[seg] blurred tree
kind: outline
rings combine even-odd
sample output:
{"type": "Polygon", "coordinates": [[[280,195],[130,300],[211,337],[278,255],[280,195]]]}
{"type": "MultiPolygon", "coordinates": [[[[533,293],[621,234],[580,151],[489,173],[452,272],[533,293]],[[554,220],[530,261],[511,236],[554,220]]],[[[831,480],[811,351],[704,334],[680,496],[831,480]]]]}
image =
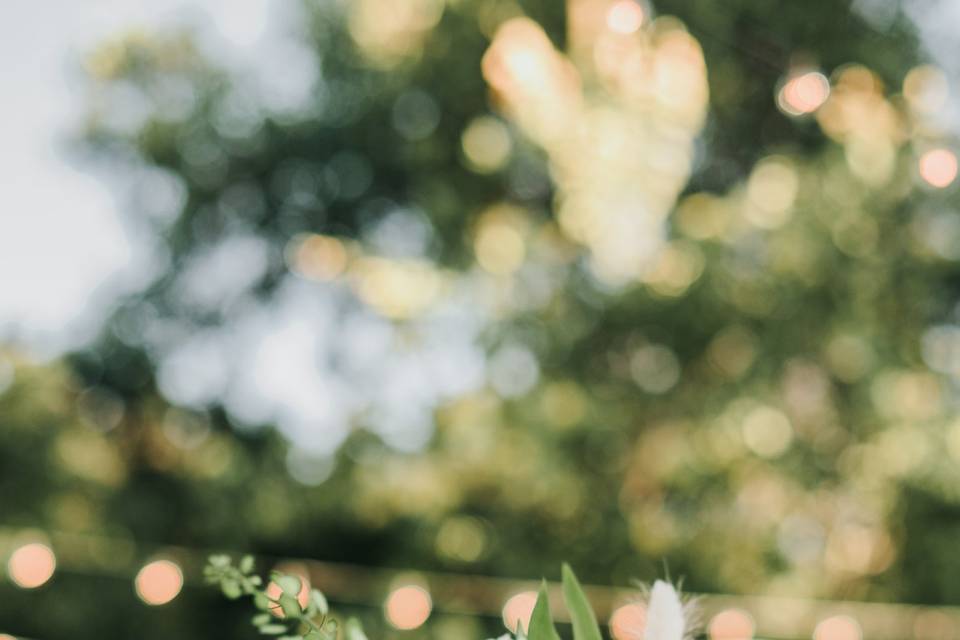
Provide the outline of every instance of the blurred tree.
{"type": "MultiPolygon", "coordinates": [[[[80,151],[112,176],[120,176],[133,223],[144,231],[155,273],[147,286],[118,305],[97,344],[70,357],[68,412],[93,411],[105,432],[53,429],[36,450],[64,451],[49,470],[20,470],[6,524],[120,532],[139,541],[529,577],[569,560],[588,583],[652,577],[664,558],[690,589],[937,602],[948,592],[922,587],[939,560],[909,544],[913,528],[950,531],[930,514],[914,517],[907,489],[922,486],[919,514],[954,508],[960,432],[950,423],[959,329],[951,324],[959,230],[949,192],[935,187],[954,156],[926,156],[946,135],[938,116],[942,76],[920,66],[913,30],[899,12],[877,19],[856,8],[869,2],[310,2],[301,31],[251,73],[224,71],[185,36],[133,34],[106,44],[88,59],[90,111],[80,151]],[[86,496],[97,519],[80,520],[57,507],[76,488],[55,484],[72,463],[108,475],[111,465],[60,440],[90,439],[119,467],[110,492],[86,496]],[[297,446],[287,452],[274,425],[297,446]]],[[[209,601],[198,594],[178,601],[157,626],[70,576],[56,595],[78,615],[144,637],[217,637],[199,612],[209,601]]],[[[39,617],[19,626],[0,608],[0,625],[54,638],[78,630],[73,617],[39,617]]],[[[23,425],[35,423],[48,404],[35,397],[23,425]]],[[[18,436],[0,448],[4,461],[24,446],[18,436]]]]}

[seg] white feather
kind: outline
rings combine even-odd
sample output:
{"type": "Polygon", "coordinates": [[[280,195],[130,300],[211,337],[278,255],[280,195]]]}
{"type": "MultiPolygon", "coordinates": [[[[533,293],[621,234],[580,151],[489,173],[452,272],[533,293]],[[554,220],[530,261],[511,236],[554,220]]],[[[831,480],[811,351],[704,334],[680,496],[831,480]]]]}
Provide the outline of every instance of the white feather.
{"type": "Polygon", "coordinates": [[[646,614],[646,626],[643,640],[683,640],[686,632],[686,624],[684,606],[677,591],[667,582],[657,580],[650,591],[646,614]]]}

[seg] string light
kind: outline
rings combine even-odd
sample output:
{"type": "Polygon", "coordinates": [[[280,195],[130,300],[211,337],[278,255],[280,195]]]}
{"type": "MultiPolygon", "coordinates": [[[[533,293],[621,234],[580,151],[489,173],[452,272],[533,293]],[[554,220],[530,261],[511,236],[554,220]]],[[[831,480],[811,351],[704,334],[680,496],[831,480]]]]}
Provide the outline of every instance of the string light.
{"type": "Polygon", "coordinates": [[[644,606],[639,603],[632,603],[617,608],[612,615],[609,622],[611,634],[614,640],[627,640],[641,637],[646,623],[646,611],[644,606]]]}
{"type": "MultiPolygon", "coordinates": [[[[813,601],[797,598],[740,598],[706,595],[697,598],[705,610],[720,611],[708,627],[710,640],[739,640],[748,636],[721,634],[736,624],[756,632],[752,618],[743,610],[730,607],[739,600],[745,609],[760,611],[800,610],[806,612],[804,616],[789,620],[760,616],[763,635],[780,637],[800,637],[812,632],[805,620],[821,620],[812,634],[813,640],[861,640],[864,633],[873,640],[889,640],[911,636],[915,627],[960,628],[960,607],[922,607],[894,604],[845,602],[843,606],[849,615],[827,616],[831,609],[836,610],[837,603],[813,601]],[[858,620],[863,620],[867,629],[862,629],[858,620]]],[[[464,615],[482,615],[500,612],[508,628],[515,629],[517,621],[527,626],[537,597],[535,591],[517,591],[517,583],[512,580],[470,575],[423,572],[417,574],[420,581],[432,584],[439,599],[436,609],[464,615]],[[478,596],[469,603],[443,596],[466,591],[478,596]],[[497,594],[513,593],[502,608],[496,607],[497,594]]],[[[131,555],[143,555],[144,551],[125,539],[60,532],[45,532],[55,547],[73,549],[62,563],[78,575],[116,575],[121,566],[100,564],[89,549],[127,547],[131,555]]],[[[260,558],[260,566],[275,566],[278,570],[303,576],[322,576],[325,585],[367,584],[372,590],[396,577],[393,571],[304,559],[289,560],[276,565],[276,559],[260,558]]],[[[608,616],[611,634],[615,640],[634,638],[638,629],[642,630],[645,619],[643,604],[633,602],[614,609],[609,604],[622,601],[631,591],[613,587],[591,586],[599,616],[608,616]]],[[[415,591],[404,590],[414,585],[407,584],[392,591],[394,607],[407,601],[425,622],[435,609],[432,597],[423,587],[414,587],[415,591]]],[[[20,562],[32,556],[47,568],[43,573],[51,576],[58,563],[49,546],[31,544],[17,548],[10,557],[20,562]]],[[[212,550],[183,547],[165,547],[163,552],[172,554],[188,566],[201,566],[212,550]]],[[[367,589],[330,590],[328,594],[333,601],[353,605],[372,605],[367,589]]],[[[174,566],[162,570],[172,576],[171,568],[175,567],[179,586],[174,599],[190,576],[184,574],[177,563],[159,560],[142,567],[136,576],[142,581],[148,567],[167,562],[174,566]]],[[[0,540],[14,538],[23,533],[19,530],[0,526],[0,540]]],[[[0,640],[10,640],[12,636],[0,634],[0,640]]],[[[384,611],[389,615],[389,596],[384,611]]]]}
{"type": "Polygon", "coordinates": [[[429,617],[432,610],[432,601],[429,594],[424,588],[414,585],[407,585],[396,589],[390,593],[384,607],[387,620],[394,627],[401,630],[410,630],[415,629],[423,625],[429,617]]]}
{"type": "Polygon", "coordinates": [[[173,600],[181,591],[183,584],[183,575],[179,566],[174,562],[167,560],[159,560],[148,563],[138,573],[135,580],[135,588],[140,599],[148,605],[157,606],[165,604],[173,600]]]}
{"type": "Polygon", "coordinates": [[[745,611],[738,609],[727,609],[714,616],[709,625],[708,629],[710,640],[751,640],[754,634],[755,626],[752,617],[745,611]]]}
{"type": "Polygon", "coordinates": [[[8,571],[13,582],[22,588],[31,589],[39,587],[46,583],[53,576],[56,566],[56,558],[53,552],[48,546],[38,543],[32,543],[21,547],[14,551],[8,562],[8,571]]]}
{"type": "Polygon", "coordinates": [[[919,158],[919,172],[924,181],[936,188],[944,188],[948,186],[956,179],[958,171],[958,160],[954,153],[946,149],[939,148],[927,151],[919,158]]]}
{"type": "Polygon", "coordinates": [[[813,640],[860,640],[862,637],[862,632],[860,626],[857,621],[850,617],[845,615],[840,615],[827,618],[821,621],[816,628],[813,635],[813,640]]]}
{"type": "Polygon", "coordinates": [[[516,634],[519,625],[525,629],[529,628],[530,618],[537,599],[537,593],[533,591],[526,591],[516,594],[509,598],[503,607],[502,614],[503,621],[506,627],[516,634]]]}

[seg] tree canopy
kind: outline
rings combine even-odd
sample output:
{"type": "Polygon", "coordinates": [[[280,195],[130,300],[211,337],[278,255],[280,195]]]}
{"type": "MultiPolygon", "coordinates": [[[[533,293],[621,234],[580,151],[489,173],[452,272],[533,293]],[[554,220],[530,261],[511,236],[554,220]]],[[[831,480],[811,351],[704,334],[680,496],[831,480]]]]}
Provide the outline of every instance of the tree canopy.
{"type": "MultiPolygon", "coordinates": [[[[163,611],[133,608],[129,583],[115,579],[152,549],[225,549],[381,566],[534,579],[568,560],[586,583],[625,585],[659,575],[663,561],[695,591],[937,603],[952,602],[960,426],[953,417],[960,336],[954,310],[960,234],[950,186],[957,166],[940,116],[945,78],[921,59],[913,28],[899,12],[878,20],[847,0],[695,2],[444,0],[305,2],[300,27],[259,70],[222,66],[188,33],[124,33],[86,59],[88,116],[73,149],[79,161],[110,177],[142,238],[149,283],[122,300],[94,344],[46,368],[19,363],[14,384],[0,398],[0,484],[11,545],[20,527],[125,541],[118,549],[75,551],[70,571],[43,593],[1,589],[0,626],[36,637],[250,637],[245,623],[224,630],[214,595],[191,590],[163,611]]],[[[460,633],[495,633],[500,622],[455,620],[460,633]]],[[[391,637],[375,611],[359,610],[376,637],[391,637]]]]}

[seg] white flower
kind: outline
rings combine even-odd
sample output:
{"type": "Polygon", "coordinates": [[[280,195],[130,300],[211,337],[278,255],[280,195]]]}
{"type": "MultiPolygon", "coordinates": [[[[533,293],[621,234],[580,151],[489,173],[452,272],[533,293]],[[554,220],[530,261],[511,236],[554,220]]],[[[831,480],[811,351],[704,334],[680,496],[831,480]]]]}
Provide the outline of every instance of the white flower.
{"type": "Polygon", "coordinates": [[[645,593],[645,606],[646,610],[645,623],[640,627],[624,630],[627,640],[687,640],[693,636],[695,624],[695,607],[690,601],[684,602],[677,590],[668,582],[657,580],[649,591],[645,593]]]}
{"type": "Polygon", "coordinates": [[[651,589],[647,606],[646,625],[644,640],[683,640],[687,629],[687,623],[684,613],[684,607],[676,590],[669,583],[657,580],[651,589]]]}

